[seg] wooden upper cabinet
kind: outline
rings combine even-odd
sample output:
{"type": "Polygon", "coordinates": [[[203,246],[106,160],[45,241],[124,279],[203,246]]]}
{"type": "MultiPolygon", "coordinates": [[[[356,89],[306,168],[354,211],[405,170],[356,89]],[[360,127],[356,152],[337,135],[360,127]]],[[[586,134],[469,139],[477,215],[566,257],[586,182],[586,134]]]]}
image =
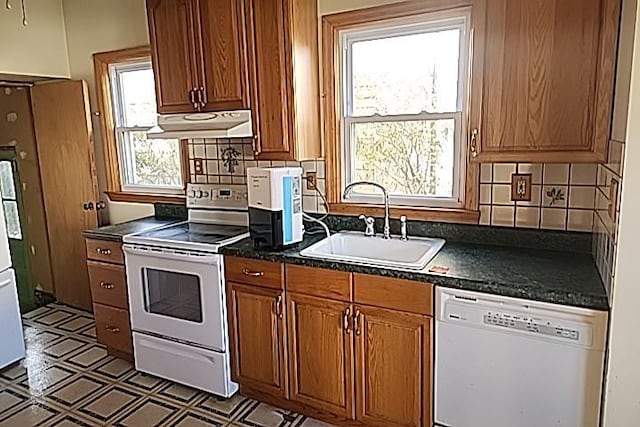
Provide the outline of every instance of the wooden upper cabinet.
{"type": "Polygon", "coordinates": [[[290,386],[291,400],[349,419],[353,418],[354,387],[353,366],[353,354],[352,309],[350,304],[288,292],[287,296],[288,318],[288,338],[290,361],[290,386]]]}
{"type": "Polygon", "coordinates": [[[198,29],[197,48],[200,62],[201,86],[204,98],[203,111],[215,111],[245,109],[249,109],[249,88],[247,66],[247,48],[245,12],[245,0],[197,0],[198,5],[196,9],[198,29]]]}
{"type": "Polygon", "coordinates": [[[254,286],[227,282],[227,292],[229,304],[229,322],[232,362],[232,379],[256,391],[269,393],[271,395],[288,398],[288,383],[285,338],[286,329],[285,316],[285,304],[283,294],[280,290],[267,289],[254,286]]]}
{"type": "Polygon", "coordinates": [[[356,337],[355,351],[356,391],[356,420],[365,425],[390,426],[410,426],[415,427],[430,426],[432,418],[431,404],[432,350],[432,319],[424,316],[365,306],[355,306],[354,332],[356,337]]]}
{"type": "Polygon", "coordinates": [[[147,0],[147,9],[150,41],[152,49],[152,59],[156,89],[157,107],[159,113],[177,113],[198,111],[195,104],[196,98],[195,90],[199,85],[199,79],[196,72],[195,34],[193,30],[193,0],[147,0]]]}
{"type": "Polygon", "coordinates": [[[186,113],[200,111],[206,112],[249,108],[247,57],[247,45],[244,0],[147,0],[148,21],[156,88],[158,113],[186,113]]]}
{"type": "Polygon", "coordinates": [[[317,4],[315,0],[249,0],[251,7],[249,23],[250,35],[250,48],[252,91],[252,109],[254,113],[254,127],[257,137],[255,147],[256,158],[266,160],[301,160],[321,156],[318,65],[317,4]]]}
{"type": "Polygon", "coordinates": [[[533,2],[529,0],[474,0],[472,15],[474,33],[472,66],[470,146],[471,157],[478,161],[573,162],[593,162],[606,160],[612,109],[617,37],[619,24],[619,0],[551,0],[543,2],[533,2]]]}

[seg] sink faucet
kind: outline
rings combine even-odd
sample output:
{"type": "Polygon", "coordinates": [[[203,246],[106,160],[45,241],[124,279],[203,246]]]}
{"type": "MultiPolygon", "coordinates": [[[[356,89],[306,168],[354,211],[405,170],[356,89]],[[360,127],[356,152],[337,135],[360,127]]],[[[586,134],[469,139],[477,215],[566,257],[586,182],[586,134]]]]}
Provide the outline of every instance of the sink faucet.
{"type": "Polygon", "coordinates": [[[358,186],[367,185],[373,186],[379,189],[383,192],[385,207],[385,213],[383,235],[383,239],[390,239],[389,211],[389,196],[388,192],[385,187],[377,183],[368,181],[358,181],[350,184],[345,188],[343,195],[343,199],[348,199],[350,194],[354,187],[358,186]]]}

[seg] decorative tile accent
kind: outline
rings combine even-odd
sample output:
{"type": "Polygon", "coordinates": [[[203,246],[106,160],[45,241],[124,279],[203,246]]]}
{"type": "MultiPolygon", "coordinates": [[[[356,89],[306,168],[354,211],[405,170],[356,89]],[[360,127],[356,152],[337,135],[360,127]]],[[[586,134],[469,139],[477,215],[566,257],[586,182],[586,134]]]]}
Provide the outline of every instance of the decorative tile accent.
{"type": "Polygon", "coordinates": [[[544,206],[553,207],[567,207],[567,186],[546,186],[543,188],[544,206]]]}

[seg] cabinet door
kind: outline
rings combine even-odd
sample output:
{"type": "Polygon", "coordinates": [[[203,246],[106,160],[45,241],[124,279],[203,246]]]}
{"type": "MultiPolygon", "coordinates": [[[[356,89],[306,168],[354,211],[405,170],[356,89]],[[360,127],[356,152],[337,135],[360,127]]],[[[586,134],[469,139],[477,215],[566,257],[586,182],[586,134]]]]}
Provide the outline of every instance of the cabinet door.
{"type": "Polygon", "coordinates": [[[287,398],[287,367],[285,343],[285,326],[283,293],[278,290],[274,290],[228,282],[227,286],[229,310],[229,323],[231,343],[232,367],[232,378],[237,382],[257,391],[261,391],[287,398]]]}
{"type": "Polygon", "coordinates": [[[252,79],[254,83],[254,91],[252,98],[254,117],[254,127],[258,136],[255,146],[256,158],[271,160],[294,160],[291,132],[291,126],[288,105],[290,87],[288,82],[290,59],[287,46],[286,23],[288,19],[288,10],[289,0],[251,0],[251,18],[254,35],[250,38],[253,64],[252,71],[252,79]]]}
{"type": "Polygon", "coordinates": [[[354,325],[356,339],[356,419],[366,425],[389,426],[431,426],[432,350],[432,336],[431,318],[424,316],[365,306],[355,306],[354,325]]]}
{"type": "Polygon", "coordinates": [[[481,161],[588,162],[605,160],[610,127],[619,7],[618,0],[552,0],[541,2],[526,0],[473,0],[473,23],[475,36],[471,96],[471,155],[481,161]]]}
{"type": "Polygon", "coordinates": [[[194,28],[193,0],[147,0],[147,7],[149,32],[156,89],[157,107],[159,113],[179,113],[196,111],[196,96],[195,89],[200,86],[196,73],[197,67],[195,48],[196,40],[194,28]]]}
{"type": "Polygon", "coordinates": [[[344,303],[292,293],[287,293],[288,319],[288,337],[290,361],[290,382],[291,400],[347,418],[353,418],[353,342],[351,326],[351,304],[344,303]]]}
{"type": "Polygon", "coordinates": [[[198,0],[197,16],[197,51],[199,55],[199,74],[201,74],[202,106],[202,111],[218,111],[250,108],[248,95],[249,87],[248,79],[246,33],[244,0],[198,0]]]}

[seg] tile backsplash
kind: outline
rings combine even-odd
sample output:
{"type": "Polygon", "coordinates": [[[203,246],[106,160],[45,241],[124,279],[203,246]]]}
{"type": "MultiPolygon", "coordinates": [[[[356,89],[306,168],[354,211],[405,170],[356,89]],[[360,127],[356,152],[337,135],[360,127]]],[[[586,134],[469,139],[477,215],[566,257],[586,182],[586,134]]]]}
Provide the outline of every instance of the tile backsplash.
{"type": "Polygon", "coordinates": [[[597,175],[593,234],[593,253],[598,269],[607,289],[610,299],[614,278],[616,257],[617,253],[618,229],[618,220],[620,212],[620,192],[623,176],[624,142],[614,140],[610,142],[608,160],[606,164],[599,165],[597,175]]]}
{"type": "Polygon", "coordinates": [[[499,226],[592,232],[598,168],[596,164],[553,164],[507,163],[495,164],[487,163],[481,165],[480,198],[481,224],[499,226]],[[531,201],[511,201],[511,176],[515,173],[532,174],[531,201]]]}
{"type": "MultiPolygon", "coordinates": [[[[299,162],[269,161],[255,161],[253,153],[252,138],[244,139],[191,139],[188,144],[189,150],[190,178],[191,182],[200,183],[231,184],[246,184],[246,168],[260,166],[301,166],[305,172],[317,172],[317,187],[325,195],[325,167],[322,159],[299,162]],[[202,161],[202,169],[196,174],[196,160],[202,161]]],[[[315,190],[309,189],[303,184],[303,209],[308,212],[315,212],[322,213],[326,211],[322,199],[315,190]]]]}

